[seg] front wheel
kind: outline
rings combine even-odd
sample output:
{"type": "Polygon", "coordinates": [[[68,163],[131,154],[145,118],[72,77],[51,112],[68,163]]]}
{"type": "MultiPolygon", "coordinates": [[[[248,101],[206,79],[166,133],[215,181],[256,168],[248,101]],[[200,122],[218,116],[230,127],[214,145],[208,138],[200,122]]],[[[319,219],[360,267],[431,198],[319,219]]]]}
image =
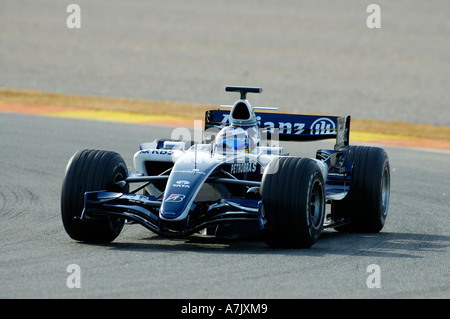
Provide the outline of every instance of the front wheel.
{"type": "Polygon", "coordinates": [[[267,223],[262,235],[270,247],[288,247],[309,248],[317,241],[322,231],[325,213],[325,193],[323,176],[316,162],[312,159],[292,157],[280,157],[272,160],[266,169],[261,182],[261,191],[264,213],[267,223]]]}
{"type": "Polygon", "coordinates": [[[114,152],[95,150],[83,150],[74,154],[71,158],[67,166],[61,192],[61,213],[63,225],[67,233],[72,239],[85,242],[106,243],[113,241],[120,233],[124,224],[124,219],[117,217],[96,217],[93,219],[82,221],[76,218],[80,217],[84,207],[84,193],[88,191],[95,191],[106,190],[127,192],[129,190],[116,190],[117,182],[123,180],[127,177],[127,168],[123,159],[120,155],[114,152]]]}

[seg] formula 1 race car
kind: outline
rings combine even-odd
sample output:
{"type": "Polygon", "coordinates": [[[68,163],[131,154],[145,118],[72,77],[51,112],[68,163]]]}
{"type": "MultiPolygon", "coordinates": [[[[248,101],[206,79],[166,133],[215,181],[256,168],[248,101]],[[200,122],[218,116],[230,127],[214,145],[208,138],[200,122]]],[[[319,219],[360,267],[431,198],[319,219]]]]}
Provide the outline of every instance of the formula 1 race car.
{"type": "Polygon", "coordinates": [[[226,87],[226,91],[240,93],[240,98],[231,106],[221,106],[218,110],[206,110],[202,141],[197,142],[180,139],[161,139],[142,144],[134,157],[135,171],[128,170],[124,160],[118,153],[99,150],[82,150],[73,155],[67,166],[61,194],[61,209],[63,225],[71,238],[78,241],[102,243],[111,242],[118,236],[126,222],[139,224],[159,235],[171,238],[182,238],[194,235],[213,236],[223,238],[259,235],[270,247],[310,247],[317,241],[324,228],[331,227],[340,231],[379,232],[383,227],[387,216],[390,190],[390,172],[388,156],[382,148],[349,145],[350,117],[287,114],[269,111],[275,108],[252,107],[246,97],[248,93],[260,93],[262,89],[253,87],[226,87]],[[334,149],[319,149],[314,158],[288,156],[278,141],[311,141],[336,138],[334,149]],[[137,185],[133,191],[130,185],[137,185]],[[266,109],[259,112],[255,109],[266,109]]]}

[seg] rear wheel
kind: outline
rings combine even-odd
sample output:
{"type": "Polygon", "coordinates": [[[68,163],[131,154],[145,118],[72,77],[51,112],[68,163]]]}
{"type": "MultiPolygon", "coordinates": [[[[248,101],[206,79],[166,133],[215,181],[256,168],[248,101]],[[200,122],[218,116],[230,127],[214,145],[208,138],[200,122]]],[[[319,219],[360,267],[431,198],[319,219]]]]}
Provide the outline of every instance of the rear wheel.
{"type": "Polygon", "coordinates": [[[120,155],[114,152],[95,150],[83,150],[74,154],[67,165],[65,176],[63,183],[61,197],[61,214],[64,227],[70,237],[76,240],[88,242],[105,243],[113,241],[120,233],[124,224],[124,219],[117,217],[97,217],[91,220],[81,221],[77,219],[81,214],[84,207],[84,193],[88,191],[95,191],[106,190],[124,192],[128,192],[128,184],[125,189],[117,189],[117,181],[124,180],[127,176],[127,168],[123,159],[120,155]]]}
{"type": "Polygon", "coordinates": [[[273,159],[265,171],[261,185],[261,193],[264,212],[267,224],[263,232],[264,237],[269,246],[276,247],[292,247],[307,248],[313,245],[318,239],[322,231],[325,213],[325,193],[323,176],[317,164],[313,160],[306,158],[282,157],[273,159]]]}
{"type": "Polygon", "coordinates": [[[338,227],[334,229],[341,231],[370,232],[379,232],[384,226],[387,217],[390,193],[390,169],[388,156],[384,150],[376,147],[358,146],[349,146],[346,161],[354,162],[351,185],[348,195],[341,201],[335,201],[332,206],[333,214],[338,217],[343,217],[347,216],[351,219],[350,224],[338,227]]]}

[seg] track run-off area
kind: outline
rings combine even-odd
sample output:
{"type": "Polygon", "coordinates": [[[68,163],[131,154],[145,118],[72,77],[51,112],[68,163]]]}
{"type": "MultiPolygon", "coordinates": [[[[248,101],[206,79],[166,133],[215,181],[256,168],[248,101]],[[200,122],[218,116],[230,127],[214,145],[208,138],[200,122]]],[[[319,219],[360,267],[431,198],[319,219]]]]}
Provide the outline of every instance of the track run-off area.
{"type": "MultiPolygon", "coordinates": [[[[209,109],[217,109],[221,105],[203,105],[192,103],[161,101],[152,101],[69,95],[26,90],[8,89],[0,88],[0,112],[30,114],[45,116],[80,119],[90,119],[106,121],[160,125],[165,125],[175,127],[193,127],[196,121],[203,121],[205,111],[209,109]]],[[[440,126],[428,124],[417,124],[397,121],[393,122],[363,119],[352,119],[351,125],[350,140],[358,142],[369,142],[384,145],[445,151],[450,151],[450,126],[440,126]]],[[[289,113],[285,109],[283,113],[289,113]]]]}

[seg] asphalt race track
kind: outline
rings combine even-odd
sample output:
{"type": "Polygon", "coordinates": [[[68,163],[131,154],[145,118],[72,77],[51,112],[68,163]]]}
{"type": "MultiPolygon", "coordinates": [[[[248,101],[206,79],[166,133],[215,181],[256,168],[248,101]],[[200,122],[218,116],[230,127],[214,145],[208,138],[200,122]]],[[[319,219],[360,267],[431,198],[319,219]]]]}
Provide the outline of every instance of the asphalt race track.
{"type": "MultiPolygon", "coordinates": [[[[255,105],[278,106],[287,111],[343,115],[364,118],[450,126],[449,68],[450,1],[446,0],[376,0],[381,9],[381,29],[369,29],[366,24],[368,3],[359,0],[253,1],[168,0],[164,1],[76,0],[81,9],[81,28],[69,29],[67,23],[69,2],[53,0],[1,0],[0,5],[0,87],[39,90],[46,92],[154,100],[165,100],[219,105],[233,103],[236,97],[224,91],[226,85],[261,86],[265,91],[252,99],[255,105]]],[[[0,113],[0,298],[402,298],[450,298],[450,157],[449,153],[387,147],[391,165],[391,203],[385,228],[378,234],[345,234],[327,230],[316,245],[306,250],[270,249],[260,241],[219,242],[199,240],[166,240],[137,225],[127,225],[115,241],[107,245],[91,245],[73,241],[65,234],[60,215],[60,193],[66,165],[72,154],[85,147],[118,151],[130,166],[140,143],[171,135],[172,128],[142,125],[0,113]],[[73,263],[79,267],[80,288],[70,288],[73,263]]],[[[316,149],[324,147],[323,143],[285,144],[291,154],[314,156],[316,149]]]]}
{"type": "MultiPolygon", "coordinates": [[[[2,169],[0,176],[0,209],[2,215],[0,229],[0,298],[449,298],[450,224],[448,216],[450,180],[448,169],[449,153],[387,148],[392,170],[392,185],[390,209],[385,228],[378,234],[345,234],[327,230],[313,247],[307,250],[269,249],[264,242],[252,241],[219,242],[196,240],[167,240],[153,234],[139,225],[126,225],[120,236],[112,244],[102,245],[84,244],[71,240],[64,231],[60,216],[60,191],[66,163],[73,153],[85,147],[118,151],[130,167],[139,143],[170,135],[172,128],[83,120],[61,119],[24,115],[0,114],[0,165],[2,169]],[[81,288],[68,288],[66,281],[70,274],[66,268],[73,263],[80,267],[81,288]],[[367,281],[372,271],[369,265],[379,265],[381,288],[368,288],[367,281]]],[[[325,146],[320,143],[290,144],[285,145],[293,153],[312,157],[316,149],[325,146]]]]}

